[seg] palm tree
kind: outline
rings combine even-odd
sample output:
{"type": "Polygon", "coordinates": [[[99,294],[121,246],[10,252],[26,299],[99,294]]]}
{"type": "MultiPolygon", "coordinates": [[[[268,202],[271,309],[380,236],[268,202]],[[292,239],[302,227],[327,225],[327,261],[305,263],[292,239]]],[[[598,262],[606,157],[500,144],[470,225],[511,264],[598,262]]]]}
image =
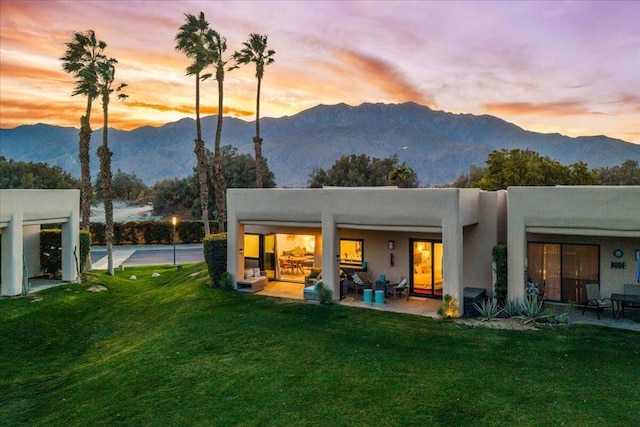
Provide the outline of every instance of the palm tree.
{"type": "MultiPolygon", "coordinates": [[[[97,154],[100,160],[100,174],[103,200],[105,212],[105,233],[108,261],[107,270],[107,274],[112,276],[114,275],[113,256],[113,237],[114,233],[113,214],[113,195],[112,184],[111,157],[113,153],[109,150],[108,143],[108,108],[110,99],[110,95],[114,90],[112,87],[115,77],[115,65],[118,61],[113,58],[106,58],[100,62],[99,61],[97,70],[99,91],[102,98],[103,112],[103,144],[97,149],[97,154]]],[[[115,89],[118,93],[127,85],[123,82],[115,89]]],[[[121,93],[117,97],[122,100],[128,96],[121,93]]]]}
{"type": "Polygon", "coordinates": [[[273,50],[266,50],[267,46],[267,35],[263,35],[251,33],[248,41],[243,43],[244,47],[241,51],[234,53],[234,58],[238,64],[244,64],[255,63],[256,69],[257,87],[256,110],[256,135],[253,139],[255,153],[256,175],[256,188],[263,188],[262,157],[262,144],[263,140],[260,137],[260,105],[261,83],[264,73],[264,67],[274,62],[273,56],[276,52],[273,50]]]}
{"type": "MultiPolygon", "coordinates": [[[[90,120],[93,100],[99,95],[97,77],[97,64],[105,58],[103,53],[107,43],[97,40],[93,30],[89,30],[85,33],[75,32],[72,41],[66,44],[67,49],[64,56],[60,58],[63,62],[63,70],[75,77],[75,85],[71,96],[82,95],[87,97],[86,111],[80,120],[79,143],[79,158],[81,169],[81,229],[88,231],[90,224],[92,193],[90,170],[90,154],[89,154],[91,134],[90,120]]],[[[90,260],[86,263],[90,269],[90,260]]]]}
{"type": "Polygon", "coordinates": [[[396,184],[400,188],[413,188],[417,186],[417,178],[414,171],[404,163],[401,165],[397,165],[393,167],[388,176],[388,181],[393,184],[396,184]]]}
{"type": "MultiPolygon", "coordinates": [[[[226,39],[220,35],[217,31],[212,30],[205,35],[205,49],[211,57],[213,65],[215,64],[216,71],[215,78],[218,84],[218,102],[217,123],[214,150],[214,170],[213,177],[215,193],[217,217],[220,231],[225,232],[226,211],[225,200],[225,189],[226,185],[221,163],[220,145],[223,120],[223,100],[224,94],[223,85],[225,73],[225,67],[229,59],[224,60],[223,56],[227,48],[226,39]]],[[[210,78],[211,74],[202,75],[203,80],[210,78]]]]}
{"type": "Polygon", "coordinates": [[[205,144],[202,139],[200,113],[200,83],[202,71],[212,63],[211,57],[208,52],[204,49],[204,39],[206,34],[211,31],[202,11],[198,17],[190,14],[185,14],[186,19],[186,23],[181,26],[178,33],[175,38],[176,44],[175,49],[186,54],[187,58],[194,60],[186,69],[186,75],[195,75],[196,84],[195,91],[196,133],[194,152],[197,160],[197,172],[199,183],[200,204],[202,211],[202,219],[204,224],[205,236],[210,234],[208,207],[209,200],[205,144]]]}

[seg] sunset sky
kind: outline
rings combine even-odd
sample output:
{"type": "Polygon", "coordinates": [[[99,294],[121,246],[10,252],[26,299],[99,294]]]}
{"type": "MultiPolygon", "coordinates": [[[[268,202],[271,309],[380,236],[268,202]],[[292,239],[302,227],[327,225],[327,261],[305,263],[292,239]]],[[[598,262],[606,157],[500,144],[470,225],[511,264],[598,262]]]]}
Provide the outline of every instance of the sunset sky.
{"type": "MultiPolygon", "coordinates": [[[[174,38],[186,14],[204,12],[211,26],[227,39],[229,57],[251,33],[267,34],[270,48],[276,50],[275,63],[266,68],[262,92],[261,117],[288,116],[319,104],[400,103],[410,101],[448,112],[494,115],[531,131],[577,136],[602,134],[640,144],[640,1],[549,1],[463,1],[148,1],[0,1],[0,128],[12,128],[22,124],[42,123],[78,127],[86,99],[71,96],[74,80],[63,72],[60,59],[74,31],[95,30],[97,37],[108,44],[106,53],[119,61],[115,80],[127,82],[128,101],[110,103],[110,127],[130,129],[146,125],[155,126],[194,115],[194,80],[184,74],[189,59],[175,50],[174,38]]],[[[255,69],[247,67],[227,73],[225,80],[224,114],[247,120],[255,120],[255,69]]],[[[217,87],[214,79],[201,84],[203,116],[217,113],[217,87]]],[[[102,128],[101,103],[94,103],[92,128],[102,128]]]]}

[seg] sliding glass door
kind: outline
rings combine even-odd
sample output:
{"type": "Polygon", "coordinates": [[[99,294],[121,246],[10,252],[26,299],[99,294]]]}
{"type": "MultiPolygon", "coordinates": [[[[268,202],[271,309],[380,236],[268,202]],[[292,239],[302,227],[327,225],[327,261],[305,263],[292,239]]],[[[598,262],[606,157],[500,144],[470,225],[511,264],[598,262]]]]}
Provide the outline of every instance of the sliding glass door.
{"type": "Polygon", "coordinates": [[[599,246],[592,245],[559,244],[539,243],[527,243],[527,273],[530,281],[537,283],[544,292],[544,299],[552,301],[585,303],[584,287],[585,283],[599,283],[599,246]]]}
{"type": "Polygon", "coordinates": [[[411,254],[411,266],[412,270],[411,285],[411,294],[419,296],[442,296],[443,274],[442,270],[443,250],[443,244],[438,241],[416,240],[411,240],[412,253],[411,254]]]}

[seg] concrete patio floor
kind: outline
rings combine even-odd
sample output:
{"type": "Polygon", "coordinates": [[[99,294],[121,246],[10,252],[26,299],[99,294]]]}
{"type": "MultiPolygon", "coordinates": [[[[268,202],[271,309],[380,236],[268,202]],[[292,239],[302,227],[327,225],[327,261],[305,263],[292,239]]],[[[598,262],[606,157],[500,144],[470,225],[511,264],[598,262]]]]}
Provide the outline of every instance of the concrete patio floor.
{"type": "MultiPolygon", "coordinates": [[[[404,298],[396,300],[386,298],[385,305],[365,304],[360,294],[357,300],[351,294],[338,302],[338,304],[360,308],[403,313],[435,318],[439,318],[437,311],[441,304],[441,300],[428,298],[411,297],[408,301],[404,298]]],[[[592,309],[588,309],[582,315],[582,307],[576,307],[568,316],[568,324],[588,324],[629,330],[640,331],[640,310],[629,310],[625,312],[626,317],[614,320],[610,309],[601,313],[598,320],[597,313],[592,309]]],[[[271,281],[262,291],[256,293],[260,295],[291,299],[303,301],[303,291],[304,287],[303,283],[271,281]]],[[[566,306],[562,304],[547,303],[547,307],[552,308],[559,313],[566,312],[566,306]]]]}

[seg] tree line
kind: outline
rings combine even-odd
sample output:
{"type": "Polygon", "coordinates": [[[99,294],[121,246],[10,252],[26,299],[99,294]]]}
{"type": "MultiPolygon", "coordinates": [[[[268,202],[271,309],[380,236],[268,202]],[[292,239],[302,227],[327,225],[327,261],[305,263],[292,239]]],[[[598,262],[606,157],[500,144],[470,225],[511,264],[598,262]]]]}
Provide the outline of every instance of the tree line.
{"type": "Polygon", "coordinates": [[[640,185],[640,169],[638,161],[629,159],[617,166],[589,169],[587,164],[583,162],[578,162],[568,165],[564,165],[557,161],[531,150],[511,149],[493,150],[488,156],[485,167],[471,166],[468,173],[459,175],[457,179],[448,186],[460,188],[471,187],[490,191],[504,189],[510,186],[544,186],[567,185],[640,185]]]}
{"type": "MultiPolygon", "coordinates": [[[[511,150],[497,150],[489,154],[484,167],[471,166],[468,173],[460,175],[456,180],[444,187],[468,188],[473,187],[488,190],[505,189],[509,186],[576,185],[640,185],[640,167],[637,161],[629,159],[617,166],[590,169],[582,162],[565,165],[532,151],[515,149],[511,150]]],[[[403,188],[415,188],[419,186],[416,172],[405,164],[399,164],[397,156],[382,159],[362,155],[342,155],[329,169],[315,168],[310,172],[307,184],[308,188],[320,188],[324,186],[386,186],[393,185],[403,188]]],[[[153,203],[154,215],[169,216],[186,211],[194,218],[201,218],[202,210],[199,195],[199,184],[198,169],[194,168],[193,174],[184,178],[172,178],[161,180],[148,188],[134,173],[128,173],[118,170],[113,178],[113,195],[116,200],[144,203],[153,203]]],[[[57,166],[50,166],[45,163],[23,162],[7,160],[0,155],[0,188],[80,188],[80,181],[57,166]]],[[[221,147],[221,163],[227,188],[256,188],[256,168],[254,159],[248,154],[240,154],[235,147],[229,145],[221,147]]],[[[262,161],[263,188],[275,188],[275,177],[264,157],[262,161]]],[[[207,162],[206,173],[213,173],[214,154],[207,149],[207,162]]],[[[214,202],[209,200],[209,219],[218,219],[214,202]]],[[[96,181],[96,197],[102,199],[100,176],[96,181]]],[[[213,191],[213,180],[208,180],[209,192],[213,191]]]]}

